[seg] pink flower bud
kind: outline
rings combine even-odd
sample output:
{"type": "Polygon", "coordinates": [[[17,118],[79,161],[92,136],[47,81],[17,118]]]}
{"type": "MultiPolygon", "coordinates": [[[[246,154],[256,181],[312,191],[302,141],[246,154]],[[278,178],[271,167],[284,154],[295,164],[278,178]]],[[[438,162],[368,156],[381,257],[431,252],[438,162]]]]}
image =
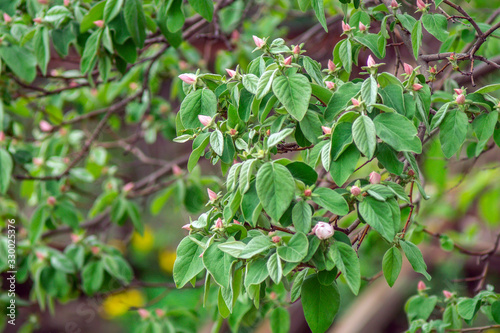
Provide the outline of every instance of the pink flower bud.
{"type": "Polygon", "coordinates": [[[44,162],[42,158],[40,158],[35,157],[32,161],[34,165],[39,166],[43,165],[43,161],[44,162]]]}
{"type": "Polygon", "coordinates": [[[236,224],[241,225],[241,222],[237,221],[238,220],[233,219],[233,223],[236,224]]]}
{"type": "Polygon", "coordinates": [[[265,45],[265,41],[262,39],[254,35],[253,38],[254,42],[257,47],[257,48],[261,48],[265,45]]]}
{"type": "Polygon", "coordinates": [[[310,197],[312,193],[311,189],[307,189],[304,191],[304,195],[307,197],[310,197]]]}
{"type": "Polygon", "coordinates": [[[450,292],[446,290],[443,290],[443,294],[446,299],[449,299],[453,297],[453,294],[450,292]]]}
{"type": "Polygon", "coordinates": [[[232,78],[233,77],[236,75],[236,71],[230,69],[226,69],[227,74],[232,78]]]}
{"type": "Polygon", "coordinates": [[[294,50],[293,48],[293,53],[297,55],[300,54],[300,47],[299,45],[295,45],[294,50]]]}
{"type": "Polygon", "coordinates": [[[327,87],[327,88],[331,90],[335,88],[335,83],[331,81],[326,81],[325,83],[327,87]]]}
{"type": "Polygon", "coordinates": [[[190,231],[191,229],[191,228],[190,224],[186,224],[181,227],[182,229],[190,231]]]}
{"type": "Polygon", "coordinates": [[[416,83],[414,85],[413,83],[413,87],[412,85],[414,91],[418,91],[424,87],[420,84],[416,83]]]}
{"type": "Polygon", "coordinates": [[[91,248],[91,252],[95,255],[98,255],[100,252],[100,248],[96,246],[92,246],[91,248]]]}
{"type": "Polygon", "coordinates": [[[321,240],[327,239],[333,236],[334,232],[334,230],[332,226],[328,223],[322,222],[318,222],[311,231],[321,240]]]}
{"type": "Polygon", "coordinates": [[[417,290],[420,291],[425,291],[427,287],[426,286],[424,282],[423,281],[419,281],[418,283],[417,290]]]}
{"type": "Polygon", "coordinates": [[[456,103],[460,105],[463,105],[465,102],[465,96],[463,94],[459,94],[456,98],[456,103]]]}
{"type": "Polygon", "coordinates": [[[371,174],[370,172],[369,180],[371,184],[379,184],[381,180],[381,176],[380,174],[376,172],[372,172],[371,174]]]}
{"type": "Polygon", "coordinates": [[[240,38],[240,34],[238,30],[233,30],[231,34],[231,40],[234,42],[238,41],[240,38]]]}
{"type": "Polygon", "coordinates": [[[50,206],[54,206],[56,203],[56,198],[52,196],[49,196],[47,199],[47,204],[50,206]]]}
{"type": "Polygon", "coordinates": [[[272,237],[272,242],[277,243],[279,243],[281,241],[281,237],[277,236],[273,236],[275,237],[272,237]]]}
{"type": "Polygon", "coordinates": [[[132,182],[127,183],[125,186],[124,184],[123,191],[126,192],[130,192],[134,187],[134,183],[132,182]]]}
{"type": "Polygon", "coordinates": [[[155,309],[155,312],[158,317],[160,317],[160,318],[165,316],[166,312],[164,310],[160,309],[155,309]]]}
{"type": "Polygon", "coordinates": [[[404,63],[404,70],[407,75],[411,75],[414,69],[412,66],[406,63],[404,63]]]}
{"type": "Polygon", "coordinates": [[[292,61],[292,56],[290,56],[284,59],[284,64],[287,65],[291,65],[292,61]]]}
{"type": "Polygon", "coordinates": [[[176,176],[181,176],[183,173],[182,169],[177,165],[175,163],[172,167],[172,173],[176,176]]]}
{"type": "Polygon", "coordinates": [[[277,293],[273,291],[274,292],[271,292],[269,296],[271,300],[276,300],[277,298],[277,293]]]}
{"type": "Polygon", "coordinates": [[[70,237],[73,243],[77,243],[81,240],[81,236],[73,233],[71,233],[70,237]]]}
{"type": "Polygon", "coordinates": [[[11,15],[10,17],[7,13],[3,13],[3,18],[6,23],[10,23],[12,20],[11,15]]]}
{"type": "Polygon", "coordinates": [[[53,128],[51,124],[44,120],[41,120],[39,124],[39,126],[42,132],[48,132],[52,131],[53,128]]]}
{"type": "Polygon", "coordinates": [[[451,54],[449,58],[452,62],[453,61],[456,60],[454,54],[451,54]]]}
{"type": "Polygon", "coordinates": [[[235,129],[230,129],[229,133],[232,137],[233,136],[237,134],[237,130],[235,129]]]}
{"type": "Polygon", "coordinates": [[[70,4],[70,0],[64,0],[63,4],[64,2],[64,6],[69,6],[70,4]]]}
{"type": "Polygon", "coordinates": [[[37,24],[41,24],[42,22],[42,18],[35,18],[34,17],[33,22],[37,24]]]}
{"type": "Polygon", "coordinates": [[[392,0],[391,4],[389,5],[393,8],[398,8],[399,6],[399,5],[396,0],[392,0]]]}
{"type": "Polygon", "coordinates": [[[365,30],[366,32],[367,27],[361,22],[359,22],[359,26],[358,26],[360,31],[364,32],[365,30]]]}
{"type": "Polygon", "coordinates": [[[357,186],[352,186],[350,191],[353,196],[357,196],[361,194],[361,189],[357,186]]]}
{"type": "Polygon", "coordinates": [[[436,74],[437,72],[435,67],[430,67],[429,71],[430,71],[431,74],[436,74]]]}
{"type": "Polygon", "coordinates": [[[321,127],[322,129],[324,134],[326,135],[331,134],[331,128],[329,127],[323,126],[321,127]]]}
{"type": "Polygon", "coordinates": [[[137,310],[137,311],[139,315],[142,319],[146,319],[150,317],[150,312],[148,310],[141,308],[137,310]]]}
{"type": "Polygon", "coordinates": [[[367,60],[367,67],[372,67],[376,65],[376,63],[371,55],[370,54],[367,60]]]}
{"type": "Polygon", "coordinates": [[[212,122],[212,117],[203,115],[198,115],[198,118],[200,122],[203,126],[209,126],[212,122]]]}
{"type": "Polygon", "coordinates": [[[2,131],[0,131],[0,142],[6,141],[5,140],[5,133],[2,131]]]}
{"type": "Polygon", "coordinates": [[[38,251],[36,251],[35,254],[38,260],[42,261],[46,258],[45,254],[42,253],[38,251]]]}
{"type": "Polygon", "coordinates": [[[196,81],[196,75],[192,74],[182,74],[178,76],[182,81],[188,84],[194,84],[196,81]]]}
{"type": "Polygon", "coordinates": [[[332,72],[336,70],[336,66],[332,60],[328,60],[328,70],[332,72]]]}
{"type": "Polygon", "coordinates": [[[209,200],[213,202],[214,201],[217,199],[217,194],[213,191],[211,189],[207,189],[208,197],[209,195],[209,200]]]}
{"type": "Polygon", "coordinates": [[[358,106],[360,105],[360,101],[354,98],[351,98],[351,101],[354,106],[358,106]]]}
{"type": "Polygon", "coordinates": [[[97,27],[102,28],[104,27],[104,21],[102,20],[97,20],[93,22],[97,27]]]}
{"type": "Polygon", "coordinates": [[[219,218],[216,220],[215,227],[216,228],[223,228],[223,223],[221,218],[219,218]]]}
{"type": "Polygon", "coordinates": [[[454,89],[454,92],[458,95],[463,94],[463,90],[461,89],[454,89]]]}
{"type": "Polygon", "coordinates": [[[417,6],[419,10],[425,10],[427,8],[425,3],[421,0],[417,0],[417,6]]]}
{"type": "Polygon", "coordinates": [[[204,253],[203,251],[199,256],[199,258],[202,258],[204,253]]]}
{"type": "Polygon", "coordinates": [[[38,0],[39,3],[43,5],[49,4],[48,3],[48,1],[46,0],[38,0]]]}
{"type": "Polygon", "coordinates": [[[350,31],[352,29],[349,24],[344,22],[343,20],[342,22],[342,29],[344,33],[350,31]]]}

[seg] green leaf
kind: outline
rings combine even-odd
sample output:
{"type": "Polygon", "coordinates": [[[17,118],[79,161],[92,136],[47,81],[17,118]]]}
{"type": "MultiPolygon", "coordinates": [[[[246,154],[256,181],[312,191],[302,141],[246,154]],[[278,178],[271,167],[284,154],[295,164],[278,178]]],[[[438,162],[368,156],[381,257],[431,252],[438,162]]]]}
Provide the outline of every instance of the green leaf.
{"type": "Polygon", "coordinates": [[[449,325],[448,328],[451,329],[461,329],[462,327],[462,323],[461,318],[460,318],[458,313],[457,306],[454,304],[449,304],[446,308],[443,314],[443,321],[444,323],[449,325]]]}
{"type": "Polygon", "coordinates": [[[417,136],[417,130],[413,124],[405,117],[396,113],[383,113],[374,118],[374,123],[378,137],[398,151],[411,151],[420,154],[422,151],[422,145],[420,140],[417,136]]]}
{"type": "Polygon", "coordinates": [[[314,202],[328,210],[333,213],[341,216],[349,214],[349,208],[347,203],[343,197],[338,193],[331,189],[322,187],[319,187],[314,190],[312,198],[314,202]]]}
{"type": "Polygon", "coordinates": [[[496,83],[498,84],[493,84],[482,87],[475,91],[475,93],[483,94],[492,92],[500,89],[500,83],[496,83]]]}
{"type": "Polygon", "coordinates": [[[414,58],[417,59],[419,54],[419,50],[422,43],[422,25],[421,21],[416,21],[412,29],[411,34],[411,38],[414,58]]]}
{"type": "Polygon", "coordinates": [[[236,259],[229,254],[223,251],[219,248],[217,243],[213,243],[204,251],[202,258],[204,265],[208,271],[212,276],[217,284],[226,289],[230,287],[231,268],[233,264],[236,259]]]}
{"type": "Polygon", "coordinates": [[[415,271],[425,276],[429,281],[432,277],[426,272],[427,267],[423,258],[422,254],[419,249],[416,245],[410,242],[404,240],[400,240],[400,245],[405,255],[415,271]]]}
{"type": "Polygon", "coordinates": [[[125,0],[124,13],[125,22],[128,30],[134,42],[138,48],[143,48],[146,36],[146,19],[144,14],[142,1],[138,0],[125,0]]]}
{"type": "Polygon", "coordinates": [[[439,41],[443,42],[447,39],[449,34],[448,31],[448,24],[446,17],[440,14],[424,14],[421,19],[424,27],[428,32],[439,40],[439,41]]]}
{"type": "Polygon", "coordinates": [[[240,254],[239,258],[246,259],[248,259],[267,250],[272,247],[273,247],[274,243],[268,238],[270,237],[262,236],[257,236],[250,241],[242,251],[240,254]]]}
{"type": "Polygon", "coordinates": [[[213,17],[214,8],[213,1],[211,0],[189,0],[189,4],[191,5],[193,9],[209,22],[211,22],[213,17]]]}
{"type": "Polygon", "coordinates": [[[110,275],[124,283],[130,283],[132,276],[132,270],[130,266],[127,261],[125,261],[122,257],[114,255],[104,255],[103,258],[103,264],[105,269],[110,275]]]}
{"type": "Polygon", "coordinates": [[[309,80],[304,75],[295,73],[288,76],[280,76],[275,79],[272,84],[272,88],[274,93],[278,99],[283,105],[289,114],[291,114],[296,120],[301,121],[307,111],[312,90],[309,80]]]}
{"type": "Polygon", "coordinates": [[[119,13],[120,12],[123,5],[124,0],[107,0],[104,8],[103,19],[106,23],[108,23],[112,21],[119,13]]]}
{"type": "Polygon", "coordinates": [[[295,302],[300,296],[303,282],[307,275],[309,270],[310,269],[306,268],[295,274],[293,283],[292,288],[290,294],[291,302],[295,302]]]}
{"type": "Polygon", "coordinates": [[[183,0],[174,0],[170,2],[171,4],[167,12],[167,28],[170,32],[174,33],[180,30],[185,23],[185,19],[182,7],[183,7],[183,0]]]}
{"type": "Polygon", "coordinates": [[[351,99],[356,96],[359,92],[362,86],[360,83],[356,84],[351,82],[347,82],[338,88],[338,90],[334,93],[332,98],[330,98],[324,113],[325,120],[331,121],[346,108],[347,104],[350,103],[351,99]]]}
{"type": "Polygon", "coordinates": [[[403,162],[399,161],[398,157],[395,151],[388,145],[384,143],[379,143],[377,150],[377,158],[379,161],[389,172],[399,175],[403,172],[404,164],[403,162]]]}
{"type": "Polygon", "coordinates": [[[271,311],[270,318],[271,333],[288,333],[290,329],[290,315],[289,313],[286,309],[281,307],[278,307],[271,311]]]}
{"type": "Polygon", "coordinates": [[[47,28],[43,26],[37,28],[33,39],[35,55],[37,59],[38,64],[44,76],[46,75],[47,67],[50,60],[50,43],[49,32],[47,28]]]}
{"type": "Polygon", "coordinates": [[[268,270],[266,266],[267,262],[267,258],[260,258],[247,264],[245,278],[244,282],[245,288],[247,288],[252,285],[258,285],[264,281],[269,275],[268,270]]]}
{"type": "Polygon", "coordinates": [[[290,240],[286,246],[282,246],[278,247],[277,252],[280,258],[281,258],[285,261],[290,262],[299,262],[306,256],[308,248],[308,242],[307,238],[303,232],[297,232],[290,240]]]}
{"type": "Polygon", "coordinates": [[[408,302],[406,307],[407,311],[408,318],[410,321],[417,320],[421,320],[426,321],[429,317],[433,311],[437,303],[437,296],[426,297],[428,296],[413,296],[408,302]]]}
{"type": "Polygon", "coordinates": [[[29,230],[29,238],[31,244],[35,244],[42,234],[46,221],[49,216],[48,215],[47,206],[43,205],[38,207],[36,211],[33,214],[30,221],[29,230]]]}
{"type": "Polygon", "coordinates": [[[458,313],[463,319],[468,320],[472,320],[479,309],[481,304],[481,299],[479,298],[463,298],[457,303],[457,307],[458,313]]]}
{"type": "Polygon", "coordinates": [[[336,161],[331,161],[330,172],[331,176],[334,181],[338,186],[342,186],[347,180],[354,172],[358,161],[360,157],[360,153],[354,144],[351,144],[339,157],[336,161]]]}
{"type": "Polygon", "coordinates": [[[259,99],[259,100],[263,98],[271,89],[274,79],[275,76],[278,70],[276,69],[274,70],[269,70],[264,72],[259,79],[255,98],[259,99]]]}
{"type": "Polygon", "coordinates": [[[340,47],[339,48],[339,56],[341,61],[344,68],[347,73],[351,73],[352,67],[352,48],[351,43],[349,39],[344,39],[341,43],[340,47]]]}
{"type": "Polygon", "coordinates": [[[356,145],[360,152],[364,154],[368,159],[372,158],[375,151],[376,145],[376,135],[375,126],[372,120],[366,115],[362,115],[355,120],[352,127],[352,132],[354,141],[356,145]]]}
{"type": "MultiPolygon", "coordinates": [[[[381,36],[377,34],[368,33],[366,34],[361,34],[354,37],[354,40],[365,46],[369,48],[378,59],[382,59],[385,57],[386,53],[386,48],[384,47],[381,49],[378,44],[381,36]]],[[[385,38],[381,37],[383,38],[385,42],[385,38]]]]}
{"type": "Polygon", "coordinates": [[[401,270],[402,266],[402,256],[400,251],[396,247],[392,247],[388,249],[384,255],[382,264],[383,272],[385,278],[389,286],[392,287],[397,279],[401,270]]]}
{"type": "Polygon", "coordinates": [[[259,81],[259,79],[256,75],[252,74],[245,74],[247,75],[243,75],[242,83],[243,83],[244,88],[248,91],[253,94],[256,94],[257,92],[258,85],[259,81]]]}
{"type": "MultiPolygon", "coordinates": [[[[177,288],[181,288],[205,268],[200,257],[204,249],[194,242],[189,237],[185,237],[180,243],[177,248],[176,259],[174,263],[173,276],[177,288]]],[[[201,241],[201,236],[195,234],[192,236],[201,241]]]]}
{"type": "Polygon", "coordinates": [[[336,161],[338,158],[347,148],[353,141],[352,130],[352,123],[347,122],[337,123],[331,134],[331,157],[332,161],[336,161]]]}
{"type": "Polygon", "coordinates": [[[100,289],[103,282],[104,273],[103,262],[101,261],[91,261],[84,266],[82,272],[82,285],[83,289],[87,294],[92,295],[100,289]]]}
{"type": "MultiPolygon", "coordinates": [[[[400,83],[396,84],[390,84],[379,90],[379,93],[382,98],[384,105],[390,108],[396,110],[400,114],[405,115],[406,112],[405,109],[403,92],[403,88],[400,83]]],[[[388,111],[391,112],[393,111],[388,111]]]]}
{"type": "Polygon", "coordinates": [[[440,131],[439,136],[443,152],[446,158],[451,158],[459,149],[465,141],[468,127],[469,124],[467,115],[463,112],[457,109],[450,111],[446,114],[442,123],[440,126],[440,131]]]}
{"type": "Polygon", "coordinates": [[[224,138],[222,132],[221,133],[218,129],[214,131],[213,131],[210,136],[210,144],[213,150],[217,155],[221,156],[223,152],[224,148],[224,138]]]}
{"type": "Polygon", "coordinates": [[[277,253],[274,253],[274,254],[270,256],[267,262],[267,267],[269,274],[269,275],[273,281],[277,284],[279,284],[281,280],[282,276],[282,266],[280,258],[279,258],[277,253]]]}
{"type": "Polygon", "coordinates": [[[251,159],[244,162],[241,168],[239,183],[239,189],[241,193],[242,194],[246,193],[250,188],[250,181],[253,174],[253,168],[257,161],[257,159],[251,159]]]}
{"type": "Polygon", "coordinates": [[[291,134],[294,130],[294,128],[285,128],[279,132],[271,134],[269,137],[268,142],[268,147],[271,148],[277,145],[278,144],[291,134]]]}
{"type": "Polygon", "coordinates": [[[106,5],[106,1],[100,1],[92,7],[82,19],[80,23],[80,33],[84,33],[95,26],[94,22],[103,19],[103,15],[105,6],[106,5]]]}
{"type": "Polygon", "coordinates": [[[20,47],[16,45],[12,45],[8,46],[0,46],[0,56],[13,73],[25,82],[30,83],[35,79],[36,75],[36,68],[37,60],[31,51],[23,47],[20,47]]]}
{"type": "Polygon", "coordinates": [[[318,20],[322,26],[326,33],[327,31],[328,33],[328,28],[326,22],[325,14],[324,9],[324,0],[310,0],[316,16],[318,20]]]}
{"type": "Polygon", "coordinates": [[[11,155],[4,148],[0,148],[0,193],[4,195],[7,191],[9,187],[11,177],[13,168],[13,161],[11,155]]]}
{"type": "Polygon", "coordinates": [[[268,162],[261,166],[257,175],[256,186],[258,196],[261,201],[263,207],[270,217],[277,222],[287,209],[294,196],[295,190],[295,183],[292,176],[286,167],[280,164],[268,162]]]}
{"type": "Polygon", "coordinates": [[[180,109],[180,118],[183,125],[187,129],[195,128],[203,126],[200,122],[198,118],[199,115],[203,115],[212,117],[216,115],[217,109],[217,99],[215,95],[211,90],[207,89],[199,89],[189,94],[182,102],[180,109]]]}
{"type": "Polygon", "coordinates": [[[446,114],[450,105],[451,105],[451,101],[447,103],[443,104],[433,117],[431,123],[430,128],[431,132],[433,130],[440,125],[446,114]]]}
{"type": "Polygon", "coordinates": [[[292,218],[293,224],[296,230],[303,233],[307,234],[311,229],[312,209],[308,203],[304,201],[300,201],[293,207],[292,214],[292,218]]]}
{"type": "Polygon", "coordinates": [[[301,293],[304,315],[311,331],[314,333],[323,333],[330,327],[340,307],[340,295],[336,283],[326,287],[320,283],[316,275],[314,275],[307,278],[302,285],[301,293]]]}
{"type": "Polygon", "coordinates": [[[83,53],[80,63],[80,69],[83,74],[85,74],[91,70],[92,70],[95,65],[97,57],[98,50],[99,48],[103,30],[99,29],[92,33],[90,37],[87,39],[83,53]]]}
{"type": "Polygon", "coordinates": [[[396,14],[397,19],[401,22],[402,26],[409,32],[411,32],[413,29],[417,21],[415,18],[408,14],[396,14]]]}
{"type": "Polygon", "coordinates": [[[395,233],[393,224],[391,208],[386,202],[379,201],[372,197],[365,197],[363,201],[359,205],[359,213],[366,222],[368,224],[374,229],[382,235],[386,240],[390,242],[394,239],[395,233]]]}
{"type": "Polygon", "coordinates": [[[331,254],[333,260],[338,270],[341,271],[344,276],[351,291],[356,295],[358,294],[361,282],[360,264],[356,253],[352,247],[342,242],[336,241],[331,245],[330,249],[329,254],[331,254]]]}
{"type": "Polygon", "coordinates": [[[498,324],[500,324],[500,300],[497,300],[491,304],[491,314],[494,321],[498,324]]]}
{"type": "Polygon", "coordinates": [[[494,111],[489,113],[484,113],[476,117],[473,122],[472,126],[477,137],[478,141],[476,148],[475,156],[480,156],[478,155],[482,153],[485,146],[493,134],[495,129],[495,125],[497,124],[498,116],[498,112],[494,111]]]}
{"type": "MultiPolygon", "coordinates": [[[[363,82],[361,90],[361,96],[364,102],[368,105],[370,105],[376,103],[377,98],[378,94],[378,84],[376,80],[373,76],[371,76],[363,82]]],[[[368,112],[372,112],[372,107],[368,106],[368,112]]]]}
{"type": "Polygon", "coordinates": [[[305,56],[304,58],[303,56],[303,61],[304,67],[306,71],[314,80],[317,84],[318,85],[322,87],[326,87],[323,81],[323,77],[321,73],[321,65],[317,62],[309,57],[305,56]]]}
{"type": "Polygon", "coordinates": [[[127,211],[128,215],[131,220],[134,227],[137,232],[142,236],[144,235],[144,223],[142,222],[141,215],[139,212],[139,208],[138,205],[133,202],[129,202],[127,205],[127,211]]]}

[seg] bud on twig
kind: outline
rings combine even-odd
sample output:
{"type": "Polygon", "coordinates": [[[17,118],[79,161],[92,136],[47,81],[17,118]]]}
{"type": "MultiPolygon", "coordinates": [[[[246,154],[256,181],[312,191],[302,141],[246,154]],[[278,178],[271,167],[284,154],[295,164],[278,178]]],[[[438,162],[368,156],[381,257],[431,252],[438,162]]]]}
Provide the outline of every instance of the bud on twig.
{"type": "Polygon", "coordinates": [[[428,6],[429,5],[427,5],[421,0],[417,0],[417,6],[419,11],[426,11],[428,6]]]}
{"type": "Polygon", "coordinates": [[[181,227],[181,228],[185,230],[191,231],[191,227],[190,224],[186,224],[181,227]]]}
{"type": "Polygon", "coordinates": [[[352,186],[350,191],[353,196],[357,196],[361,194],[361,189],[357,186],[352,186]]]}
{"type": "Polygon", "coordinates": [[[367,67],[372,67],[376,65],[376,63],[371,55],[370,54],[367,60],[367,67]]]}
{"type": "Polygon", "coordinates": [[[102,28],[104,27],[104,21],[102,20],[98,20],[93,22],[97,27],[102,28]]]}
{"type": "Polygon", "coordinates": [[[165,316],[166,312],[164,310],[160,309],[155,309],[155,312],[157,316],[161,318],[165,316]]]}
{"type": "Polygon", "coordinates": [[[54,206],[56,203],[56,198],[53,196],[49,196],[47,199],[47,204],[50,206],[54,206]]]}
{"type": "Polygon", "coordinates": [[[456,100],[455,100],[457,104],[462,105],[465,103],[465,96],[463,94],[459,94],[456,98],[456,100]]]}
{"type": "Polygon", "coordinates": [[[236,71],[230,69],[226,69],[227,74],[232,78],[236,75],[236,71]]]}
{"type": "Polygon", "coordinates": [[[138,309],[137,311],[140,317],[144,320],[149,318],[150,316],[150,312],[148,310],[141,308],[142,309],[138,309]]]}
{"type": "Polygon", "coordinates": [[[463,90],[461,89],[454,89],[454,92],[458,95],[463,94],[463,90]]]}
{"type": "Polygon", "coordinates": [[[34,17],[33,22],[37,24],[41,24],[42,22],[42,18],[35,18],[34,17]]]}
{"type": "Polygon", "coordinates": [[[258,48],[260,49],[261,48],[265,45],[265,41],[262,39],[254,35],[253,38],[254,42],[257,47],[258,48]]]}
{"type": "Polygon", "coordinates": [[[331,134],[331,128],[329,127],[323,126],[321,127],[322,129],[324,134],[327,135],[331,134]]]}
{"type": "Polygon", "coordinates": [[[404,63],[403,68],[404,66],[404,70],[407,75],[411,75],[414,69],[412,66],[406,63],[404,63]]]}
{"type": "Polygon", "coordinates": [[[198,115],[198,118],[201,124],[206,127],[207,126],[209,126],[212,122],[212,117],[203,115],[198,115]]]}
{"type": "Polygon", "coordinates": [[[6,141],[5,140],[5,133],[2,131],[0,131],[0,142],[6,141]]]}
{"type": "Polygon", "coordinates": [[[328,89],[333,90],[335,87],[335,83],[331,81],[326,81],[325,83],[328,89]]]}
{"type": "Polygon", "coordinates": [[[292,56],[290,56],[284,59],[284,65],[291,65],[292,61],[292,56]]]}
{"type": "Polygon", "coordinates": [[[379,184],[381,180],[381,176],[380,174],[376,172],[372,172],[371,174],[370,172],[369,180],[371,184],[379,184]]]}
{"type": "Polygon", "coordinates": [[[365,32],[367,29],[367,27],[361,22],[359,22],[359,26],[358,24],[359,29],[361,32],[365,32]]]}
{"type": "Polygon", "coordinates": [[[418,283],[417,290],[420,291],[425,291],[427,288],[424,282],[423,281],[419,281],[418,283]]]}
{"type": "Polygon", "coordinates": [[[322,222],[318,222],[311,231],[321,240],[327,239],[333,236],[334,232],[334,230],[332,226],[328,223],[322,222]]]}
{"type": "Polygon", "coordinates": [[[332,60],[328,60],[328,69],[330,72],[334,72],[336,70],[336,66],[332,60]]]}
{"type": "Polygon", "coordinates": [[[12,20],[11,15],[10,17],[7,13],[3,13],[3,18],[6,23],[10,23],[12,20]]]}
{"type": "Polygon", "coordinates": [[[293,48],[293,52],[295,55],[299,55],[300,53],[300,47],[299,45],[295,45],[294,50],[293,48]]]}
{"type": "Polygon", "coordinates": [[[221,218],[219,218],[216,220],[215,227],[215,228],[219,228],[217,229],[223,228],[223,223],[221,218]]]}
{"type": "Polygon", "coordinates": [[[450,292],[446,290],[443,290],[443,294],[446,299],[449,299],[453,297],[453,294],[450,292]]]}
{"type": "Polygon", "coordinates": [[[416,83],[414,85],[413,83],[413,87],[412,85],[414,91],[418,91],[424,87],[420,84],[416,83]]]}
{"type": "Polygon", "coordinates": [[[52,131],[53,128],[51,124],[44,120],[41,120],[39,126],[42,132],[48,132],[52,131]]]}
{"type": "Polygon", "coordinates": [[[64,0],[63,4],[65,5],[63,6],[67,6],[66,7],[70,5],[70,0],[64,0]]]}
{"type": "Polygon", "coordinates": [[[209,198],[210,201],[213,202],[217,199],[217,194],[213,191],[212,190],[207,188],[207,191],[209,198]]]}
{"type": "Polygon", "coordinates": [[[352,101],[353,106],[358,106],[360,105],[360,101],[354,98],[351,98],[351,103],[352,101]]]}
{"type": "Polygon", "coordinates": [[[192,74],[182,74],[178,76],[182,81],[188,84],[194,84],[196,81],[196,75],[192,74]]]}
{"type": "Polygon", "coordinates": [[[392,0],[391,4],[389,5],[394,9],[400,8],[399,7],[399,5],[397,1],[396,0],[392,0]]]}
{"type": "Polygon", "coordinates": [[[182,170],[178,165],[174,164],[172,167],[172,173],[176,176],[181,176],[183,174],[182,170]]]}
{"type": "Polygon", "coordinates": [[[279,243],[281,241],[281,237],[277,236],[273,236],[272,238],[272,242],[277,243],[279,243]]]}
{"type": "Polygon", "coordinates": [[[134,187],[134,183],[132,182],[127,183],[125,186],[124,184],[123,191],[126,193],[130,192],[134,187]]]}
{"type": "Polygon", "coordinates": [[[343,20],[342,23],[342,29],[344,33],[346,33],[352,30],[352,29],[349,24],[344,22],[343,20]]]}
{"type": "Polygon", "coordinates": [[[313,194],[312,193],[311,189],[306,189],[304,192],[304,196],[309,197],[313,194]]]}

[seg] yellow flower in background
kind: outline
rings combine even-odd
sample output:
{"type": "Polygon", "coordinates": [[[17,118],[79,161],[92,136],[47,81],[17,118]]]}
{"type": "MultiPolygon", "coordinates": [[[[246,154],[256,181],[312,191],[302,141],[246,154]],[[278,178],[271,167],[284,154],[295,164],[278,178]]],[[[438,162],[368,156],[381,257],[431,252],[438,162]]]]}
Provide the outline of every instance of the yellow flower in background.
{"type": "Polygon", "coordinates": [[[106,316],[110,318],[120,316],[124,314],[132,307],[141,307],[145,305],[145,300],[141,292],[135,289],[131,289],[123,292],[111,295],[106,298],[103,303],[103,309],[106,316]]]}
{"type": "Polygon", "coordinates": [[[159,255],[159,265],[161,269],[170,274],[172,274],[173,270],[174,263],[176,258],[176,252],[171,250],[163,250],[159,255]]]}
{"type": "Polygon", "coordinates": [[[142,237],[139,233],[135,232],[134,231],[132,238],[132,245],[135,250],[142,252],[149,252],[153,248],[154,242],[154,236],[151,228],[147,226],[146,226],[144,231],[144,235],[142,237]]]}

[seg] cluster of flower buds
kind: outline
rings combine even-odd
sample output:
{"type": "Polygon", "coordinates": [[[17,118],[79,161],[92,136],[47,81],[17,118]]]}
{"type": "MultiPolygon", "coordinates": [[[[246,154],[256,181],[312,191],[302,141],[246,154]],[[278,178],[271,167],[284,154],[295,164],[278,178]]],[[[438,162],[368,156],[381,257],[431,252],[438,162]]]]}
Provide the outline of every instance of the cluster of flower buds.
{"type": "Polygon", "coordinates": [[[324,222],[318,222],[311,231],[321,240],[327,239],[333,236],[334,232],[334,230],[331,224],[324,222]]]}
{"type": "Polygon", "coordinates": [[[461,105],[465,104],[465,91],[462,89],[454,89],[454,91],[456,94],[455,102],[459,105],[461,105]]]}

